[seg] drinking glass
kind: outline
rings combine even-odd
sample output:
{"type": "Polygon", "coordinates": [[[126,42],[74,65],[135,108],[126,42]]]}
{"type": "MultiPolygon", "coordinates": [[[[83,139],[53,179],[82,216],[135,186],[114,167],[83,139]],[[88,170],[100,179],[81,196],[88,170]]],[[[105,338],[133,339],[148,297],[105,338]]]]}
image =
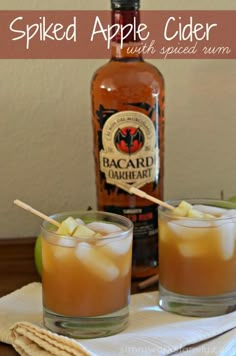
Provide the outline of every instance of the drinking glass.
{"type": "Polygon", "coordinates": [[[97,222],[110,227],[111,232],[102,237],[80,237],[62,236],[55,232],[55,227],[46,221],[41,225],[42,243],[42,278],[43,300],[43,317],[45,326],[52,331],[74,338],[90,338],[108,336],[119,332],[127,326],[128,320],[128,308],[130,293],[131,275],[132,239],[133,226],[131,221],[124,217],[114,214],[102,212],[87,211],[85,212],[66,212],[50,216],[55,220],[61,222],[70,217],[81,220],[85,223],[97,222]],[[114,226],[118,228],[113,232],[114,226]]]}
{"type": "MultiPolygon", "coordinates": [[[[164,309],[168,311],[184,315],[207,317],[224,314],[235,310],[236,304],[236,250],[235,246],[236,234],[236,215],[235,204],[224,201],[201,199],[196,200],[189,200],[188,202],[196,206],[196,208],[214,215],[214,217],[207,216],[203,218],[196,218],[182,217],[175,215],[172,211],[159,206],[159,305],[164,309]]],[[[177,207],[181,201],[170,201],[169,204],[177,207]]]]}

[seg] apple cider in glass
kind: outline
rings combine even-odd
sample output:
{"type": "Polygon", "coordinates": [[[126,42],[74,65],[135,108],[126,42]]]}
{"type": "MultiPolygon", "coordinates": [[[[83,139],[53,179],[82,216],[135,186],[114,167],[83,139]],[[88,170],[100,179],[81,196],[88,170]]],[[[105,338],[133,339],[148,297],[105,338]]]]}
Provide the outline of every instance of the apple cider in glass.
{"type": "Polygon", "coordinates": [[[114,334],[126,327],[128,319],[128,305],[130,292],[132,247],[132,224],[128,219],[114,214],[98,212],[84,212],[82,213],[66,213],[54,215],[53,219],[63,223],[56,232],[47,222],[43,222],[42,233],[42,274],[44,317],[44,323],[50,330],[73,337],[99,337],[114,334]]]}
{"type": "MultiPolygon", "coordinates": [[[[193,210],[185,216],[181,216],[181,210],[177,209],[172,211],[162,208],[159,209],[159,263],[160,297],[159,304],[166,310],[186,315],[205,316],[220,315],[234,310],[236,305],[236,250],[235,246],[236,234],[236,212],[234,204],[227,202],[208,200],[199,200],[197,201],[192,201],[193,206],[193,210]]],[[[173,206],[178,206],[179,202],[170,202],[173,206]]]]}

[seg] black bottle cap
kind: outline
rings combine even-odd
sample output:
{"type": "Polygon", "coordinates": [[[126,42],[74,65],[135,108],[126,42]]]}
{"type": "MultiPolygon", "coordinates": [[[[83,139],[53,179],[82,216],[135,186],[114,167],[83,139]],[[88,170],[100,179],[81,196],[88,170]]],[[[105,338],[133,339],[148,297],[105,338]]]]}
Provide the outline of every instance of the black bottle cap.
{"type": "Polygon", "coordinates": [[[135,10],[139,9],[140,5],[140,0],[111,0],[111,5],[112,9],[125,10],[135,10]]]}

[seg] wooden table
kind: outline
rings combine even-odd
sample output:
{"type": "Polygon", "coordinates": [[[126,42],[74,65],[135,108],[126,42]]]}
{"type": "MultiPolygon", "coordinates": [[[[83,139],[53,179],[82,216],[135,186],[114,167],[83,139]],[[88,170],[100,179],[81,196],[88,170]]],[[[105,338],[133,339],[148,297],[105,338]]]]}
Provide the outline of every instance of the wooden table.
{"type": "MultiPolygon", "coordinates": [[[[36,281],[41,281],[35,267],[34,260],[34,250],[35,238],[18,238],[16,239],[0,239],[0,297],[5,295],[29,283],[36,281]]],[[[4,344],[0,342],[0,356],[14,356],[18,355],[15,351],[10,345],[4,344]]],[[[132,282],[132,293],[136,293],[140,292],[137,286],[138,282],[132,282]]],[[[156,286],[144,290],[145,292],[154,290],[158,287],[156,286]]]]}

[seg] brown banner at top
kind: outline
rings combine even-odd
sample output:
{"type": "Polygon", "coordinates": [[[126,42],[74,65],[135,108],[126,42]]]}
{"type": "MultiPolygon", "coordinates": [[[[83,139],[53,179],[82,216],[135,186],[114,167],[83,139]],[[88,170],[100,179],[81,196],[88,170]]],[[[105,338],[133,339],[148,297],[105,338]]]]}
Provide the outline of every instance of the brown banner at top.
{"type": "MultiPolygon", "coordinates": [[[[119,29],[112,28],[110,11],[0,11],[0,59],[102,59],[109,58],[115,30],[119,31],[120,46],[127,46],[125,39],[128,31],[133,31],[134,35],[140,40],[139,51],[146,58],[155,59],[236,59],[236,42],[234,37],[236,32],[236,11],[141,11],[141,23],[132,22],[127,30],[121,23],[119,29]]],[[[125,49],[132,52],[132,47],[125,49]]]]}

